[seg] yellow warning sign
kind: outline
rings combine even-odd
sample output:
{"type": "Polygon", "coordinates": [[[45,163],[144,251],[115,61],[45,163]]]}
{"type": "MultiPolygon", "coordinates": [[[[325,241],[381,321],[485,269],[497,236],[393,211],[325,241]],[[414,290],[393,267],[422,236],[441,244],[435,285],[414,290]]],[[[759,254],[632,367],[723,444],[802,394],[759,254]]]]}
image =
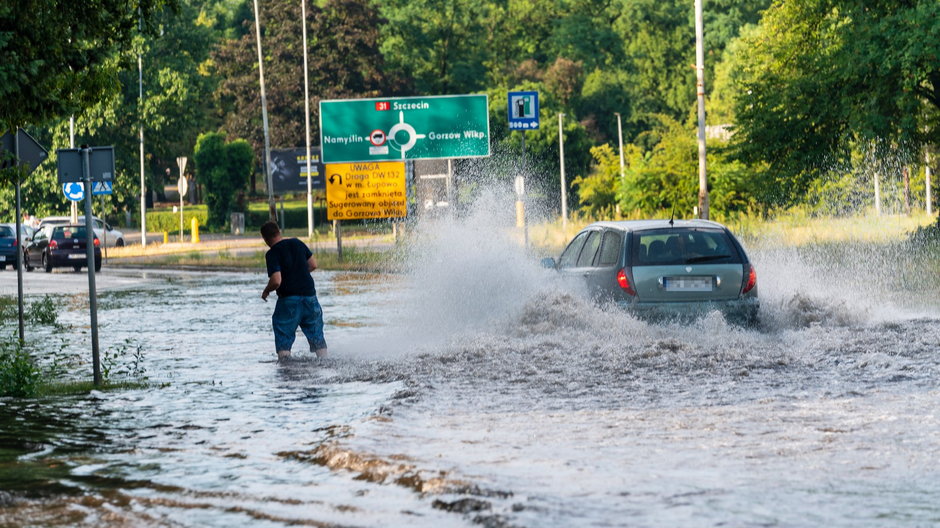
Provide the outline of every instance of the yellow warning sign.
{"type": "Polygon", "coordinates": [[[341,220],[375,218],[399,218],[407,216],[405,167],[404,162],[364,162],[360,163],[327,164],[325,175],[326,184],[327,218],[331,220],[341,220]]]}

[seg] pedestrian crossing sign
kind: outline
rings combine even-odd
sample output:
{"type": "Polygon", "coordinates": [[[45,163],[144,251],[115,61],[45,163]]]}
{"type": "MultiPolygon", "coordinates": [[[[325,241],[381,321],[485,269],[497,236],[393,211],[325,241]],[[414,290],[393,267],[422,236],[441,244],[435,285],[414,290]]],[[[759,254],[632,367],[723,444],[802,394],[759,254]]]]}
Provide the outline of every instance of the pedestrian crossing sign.
{"type": "Polygon", "coordinates": [[[112,182],[108,181],[98,181],[93,183],[93,195],[109,195],[113,193],[113,186],[112,182]]]}

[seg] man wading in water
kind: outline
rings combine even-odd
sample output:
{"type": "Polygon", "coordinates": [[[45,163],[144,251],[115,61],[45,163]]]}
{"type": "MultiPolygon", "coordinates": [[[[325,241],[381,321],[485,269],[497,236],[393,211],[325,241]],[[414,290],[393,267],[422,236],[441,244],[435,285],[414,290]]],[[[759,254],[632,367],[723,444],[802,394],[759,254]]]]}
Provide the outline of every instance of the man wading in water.
{"type": "Polygon", "coordinates": [[[278,361],[289,360],[298,325],[308,340],[311,351],[321,358],[327,356],[327,347],[323,332],[323,320],[322,309],[318,301],[313,280],[310,273],[317,268],[316,259],[306,245],[296,238],[284,239],[277,223],[270,221],[261,226],[260,232],[265,243],[270,249],[266,252],[265,257],[269,280],[261,296],[266,302],[270,292],[277,290],[277,301],[272,319],[278,361]]]}

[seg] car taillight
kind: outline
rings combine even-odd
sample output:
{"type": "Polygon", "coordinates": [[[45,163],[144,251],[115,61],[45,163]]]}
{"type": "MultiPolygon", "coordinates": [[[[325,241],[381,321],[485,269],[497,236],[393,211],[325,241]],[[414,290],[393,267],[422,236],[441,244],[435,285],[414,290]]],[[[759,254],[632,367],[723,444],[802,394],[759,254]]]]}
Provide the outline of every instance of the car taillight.
{"type": "Polygon", "coordinates": [[[756,285],[757,279],[756,270],[752,263],[749,267],[749,275],[746,283],[741,293],[747,293],[753,289],[756,285]]]}
{"type": "Polygon", "coordinates": [[[51,240],[49,243],[49,249],[56,249],[58,248],[58,244],[56,240],[51,240]]]}
{"type": "Polygon", "coordinates": [[[94,247],[100,247],[100,242],[98,238],[96,237],[94,240],[94,247]]]}
{"type": "Polygon", "coordinates": [[[632,296],[636,296],[636,292],[633,289],[625,272],[625,268],[618,271],[616,278],[618,285],[628,294],[632,296]]]}
{"type": "Polygon", "coordinates": [[[13,241],[12,245],[13,247],[17,247],[18,245],[18,239],[14,238],[13,241]]]}

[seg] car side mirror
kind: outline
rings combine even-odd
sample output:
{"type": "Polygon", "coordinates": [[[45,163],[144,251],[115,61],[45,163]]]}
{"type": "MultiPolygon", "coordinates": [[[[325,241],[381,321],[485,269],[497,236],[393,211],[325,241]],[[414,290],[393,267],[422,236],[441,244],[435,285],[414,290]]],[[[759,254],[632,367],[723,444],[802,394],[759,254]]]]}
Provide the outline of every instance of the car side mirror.
{"type": "Polygon", "coordinates": [[[108,224],[105,224],[106,230],[108,231],[112,231],[113,229],[113,227],[108,224]]]}
{"type": "Polygon", "coordinates": [[[556,267],[556,263],[554,258],[550,257],[546,257],[546,258],[541,259],[540,263],[543,268],[551,269],[555,269],[556,267]]]}

